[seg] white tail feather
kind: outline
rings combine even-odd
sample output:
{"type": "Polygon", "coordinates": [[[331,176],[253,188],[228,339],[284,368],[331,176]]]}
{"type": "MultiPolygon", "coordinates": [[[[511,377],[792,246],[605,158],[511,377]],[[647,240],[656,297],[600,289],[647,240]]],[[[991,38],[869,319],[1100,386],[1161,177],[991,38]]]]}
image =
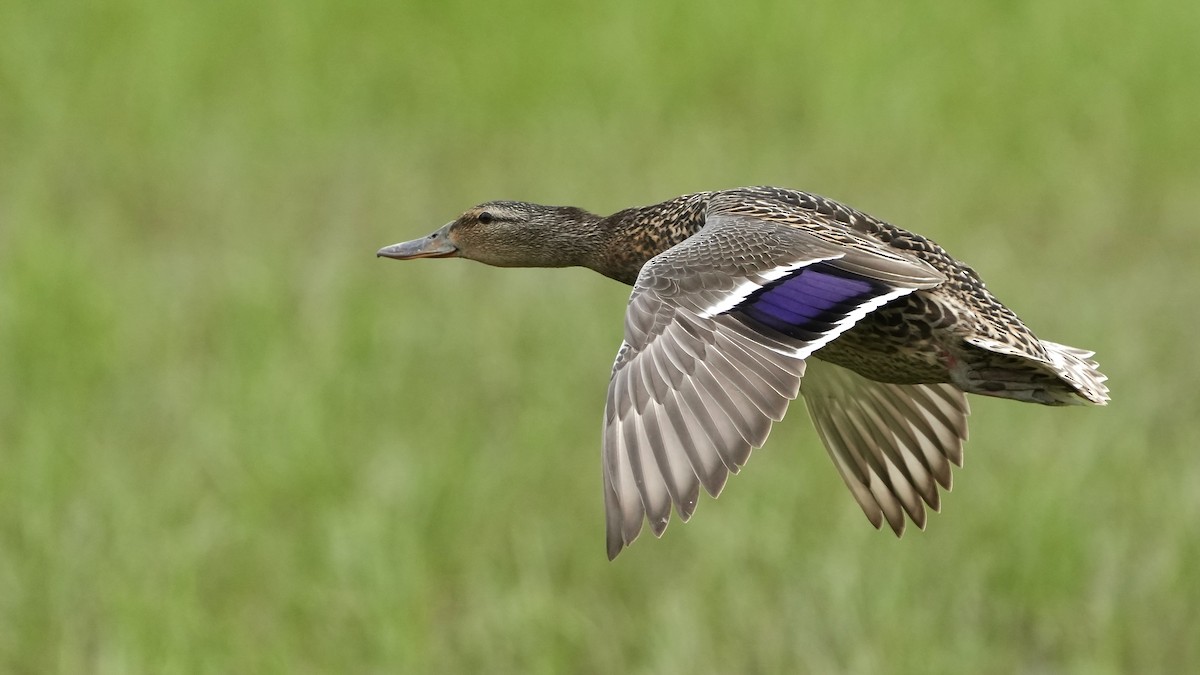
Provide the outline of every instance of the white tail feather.
{"type": "Polygon", "coordinates": [[[1105,405],[1110,400],[1108,387],[1104,383],[1108,377],[1099,371],[1097,362],[1091,359],[1095,352],[1080,349],[1048,341],[1042,340],[1041,342],[1046,351],[1051,363],[1061,378],[1073,386],[1080,400],[1072,402],[1105,405]]]}

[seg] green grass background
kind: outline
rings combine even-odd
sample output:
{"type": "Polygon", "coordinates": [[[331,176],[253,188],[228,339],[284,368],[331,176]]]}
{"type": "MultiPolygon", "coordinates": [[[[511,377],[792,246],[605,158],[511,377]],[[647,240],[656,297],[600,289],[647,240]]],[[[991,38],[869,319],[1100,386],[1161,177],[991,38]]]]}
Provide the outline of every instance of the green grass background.
{"type": "Polygon", "coordinates": [[[1200,370],[1195,354],[1200,286],[1200,2],[1127,2],[518,2],[39,2],[0,3],[0,673],[287,673],[1188,672],[1200,667],[1200,370]],[[1095,349],[1114,390],[1108,409],[1054,409],[976,398],[965,467],[928,530],[896,538],[869,528],[797,407],[717,503],[705,498],[693,522],[641,540],[612,564],[604,556],[598,449],[604,394],[628,289],[584,270],[498,270],[462,261],[397,263],[372,257],[379,246],[423,235],[477,202],[507,197],[611,211],[692,191],[766,182],[824,193],[934,238],[980,271],[993,289],[1044,338],[1095,349]]]}

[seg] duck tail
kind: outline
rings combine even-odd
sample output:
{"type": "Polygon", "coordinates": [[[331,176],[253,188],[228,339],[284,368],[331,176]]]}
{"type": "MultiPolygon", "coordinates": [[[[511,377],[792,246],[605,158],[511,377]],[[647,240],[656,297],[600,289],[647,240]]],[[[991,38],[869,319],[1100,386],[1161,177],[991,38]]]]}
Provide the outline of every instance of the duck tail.
{"type": "Polygon", "coordinates": [[[1088,404],[1105,405],[1109,399],[1106,376],[1099,371],[1092,352],[1040,339],[1041,354],[1032,354],[1024,348],[978,336],[967,337],[964,342],[978,349],[970,352],[962,368],[951,373],[955,382],[966,392],[1055,406],[1088,404]]]}
{"type": "Polygon", "coordinates": [[[1041,340],[1052,365],[1059,377],[1075,389],[1057,403],[1065,404],[1083,404],[1106,405],[1110,399],[1109,390],[1105,383],[1108,377],[1099,371],[1097,362],[1091,358],[1094,352],[1047,341],[1041,340]]]}

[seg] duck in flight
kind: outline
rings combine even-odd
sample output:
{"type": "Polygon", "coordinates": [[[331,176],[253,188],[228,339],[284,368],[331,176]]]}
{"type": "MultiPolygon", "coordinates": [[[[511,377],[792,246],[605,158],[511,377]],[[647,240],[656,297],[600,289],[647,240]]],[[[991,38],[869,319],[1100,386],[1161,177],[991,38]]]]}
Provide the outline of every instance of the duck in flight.
{"type": "Polygon", "coordinates": [[[685,523],[695,511],[701,487],[714,497],[766,439],[773,422],[781,420],[790,401],[800,395],[841,477],[872,524],[902,534],[907,519],[924,529],[927,507],[940,510],[939,488],[951,488],[951,465],[961,466],[969,409],[966,393],[1051,405],[1106,404],[1110,396],[1091,352],[1038,339],[1014,313],[993,297],[975,271],[930,240],[826,198],[778,187],[752,187],[687,195],[602,217],[578,208],[505,201],[481,203],[427,237],[382,248],[377,255],[397,259],[462,257],[501,267],[586,267],[633,287],[608,391],[601,451],[608,555],[610,560],[638,537],[646,521],[657,537],[665,531],[673,507],[685,523]]]}

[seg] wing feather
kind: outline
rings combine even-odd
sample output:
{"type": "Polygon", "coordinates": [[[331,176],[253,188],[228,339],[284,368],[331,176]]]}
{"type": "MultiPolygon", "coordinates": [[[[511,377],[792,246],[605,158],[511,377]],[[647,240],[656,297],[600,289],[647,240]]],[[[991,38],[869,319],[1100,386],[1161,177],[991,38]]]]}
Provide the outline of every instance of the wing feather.
{"type": "Polygon", "coordinates": [[[898,536],[903,533],[905,520],[895,506],[899,506],[918,527],[924,527],[926,516],[923,503],[936,510],[941,506],[937,485],[950,489],[950,464],[961,465],[962,445],[966,437],[969,408],[964,394],[949,384],[898,385],[871,381],[850,370],[812,358],[801,390],[814,423],[842,477],[870,521],[879,528],[881,513],[898,536]]]}

